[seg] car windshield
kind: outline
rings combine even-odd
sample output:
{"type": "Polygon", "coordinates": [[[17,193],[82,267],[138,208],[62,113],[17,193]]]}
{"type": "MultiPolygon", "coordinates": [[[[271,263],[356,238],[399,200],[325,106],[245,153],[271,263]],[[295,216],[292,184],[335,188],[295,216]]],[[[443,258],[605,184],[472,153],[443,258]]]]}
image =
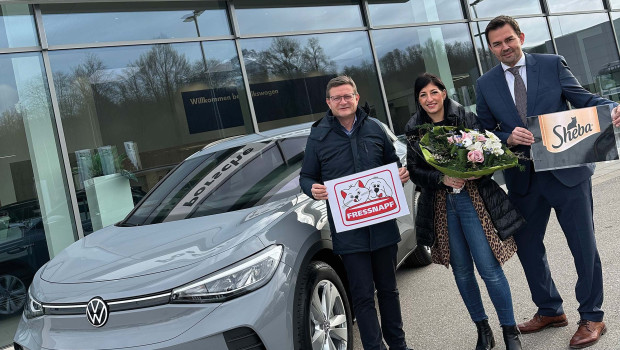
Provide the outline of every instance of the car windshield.
{"type": "Polygon", "coordinates": [[[130,215],[121,225],[126,226],[146,225],[211,215],[249,208],[300,193],[298,178],[307,137],[295,137],[290,138],[252,143],[211,153],[189,158],[182,163],[166,177],[130,215]]]}

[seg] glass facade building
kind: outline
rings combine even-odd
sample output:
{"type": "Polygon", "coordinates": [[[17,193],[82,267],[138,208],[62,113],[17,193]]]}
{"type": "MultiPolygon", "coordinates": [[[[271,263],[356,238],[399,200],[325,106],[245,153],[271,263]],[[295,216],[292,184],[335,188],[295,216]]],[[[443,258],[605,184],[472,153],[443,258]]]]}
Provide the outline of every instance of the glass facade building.
{"type": "Polygon", "coordinates": [[[229,1],[138,1],[134,2],[6,1],[0,3],[0,230],[0,346],[11,343],[26,290],[36,270],[70,244],[100,228],[123,219],[137,201],[183,159],[212,142],[225,138],[319,119],[326,113],[325,86],[331,77],[348,74],[357,82],[362,104],[368,103],[373,115],[390,126],[396,134],[402,134],[407,120],[417,109],[412,83],[419,74],[429,71],[441,77],[451,97],[475,112],[475,80],[498,63],[487,47],[483,31],[490,19],[502,13],[516,17],[525,35],[524,51],[532,53],[562,54],[584,88],[616,101],[620,100],[620,58],[617,39],[620,27],[620,0],[528,0],[508,2],[497,0],[309,0],[305,1],[233,0],[229,1]]]}

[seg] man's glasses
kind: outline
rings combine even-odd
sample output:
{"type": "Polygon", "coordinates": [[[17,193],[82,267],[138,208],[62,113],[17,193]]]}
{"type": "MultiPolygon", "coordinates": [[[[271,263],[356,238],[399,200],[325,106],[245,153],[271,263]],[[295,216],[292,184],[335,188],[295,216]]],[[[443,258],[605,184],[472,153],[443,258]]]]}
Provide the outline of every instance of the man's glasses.
{"type": "Polygon", "coordinates": [[[346,95],[338,96],[330,96],[329,98],[332,102],[339,103],[343,98],[345,102],[351,102],[354,98],[356,94],[344,94],[346,95]]]}

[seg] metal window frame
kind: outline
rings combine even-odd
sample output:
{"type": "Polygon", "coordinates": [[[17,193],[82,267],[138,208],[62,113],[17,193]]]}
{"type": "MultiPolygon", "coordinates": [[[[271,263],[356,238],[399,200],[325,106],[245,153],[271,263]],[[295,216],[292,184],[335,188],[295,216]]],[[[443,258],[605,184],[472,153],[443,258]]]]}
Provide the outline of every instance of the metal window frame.
{"type": "MultiPolygon", "coordinates": [[[[0,48],[0,55],[5,54],[42,52],[44,67],[50,93],[55,125],[63,163],[65,180],[68,185],[78,239],[84,237],[74,183],[69,181],[72,177],[64,131],[61,120],[58,100],[50,64],[49,52],[64,50],[95,48],[184,43],[233,40],[240,64],[243,83],[246,93],[252,126],[255,132],[260,132],[251,94],[249,79],[242,53],[240,41],[244,39],[337,33],[366,31],[370,45],[373,59],[379,82],[380,93],[390,129],[394,130],[393,124],[378,57],[373,36],[373,30],[427,26],[439,26],[457,23],[467,23],[479,74],[482,75],[483,71],[472,28],[471,23],[490,20],[493,18],[472,18],[469,5],[467,0],[461,0],[464,18],[456,20],[390,25],[373,25],[370,17],[368,0],[358,0],[364,26],[351,28],[298,31],[256,34],[240,34],[238,20],[235,11],[234,0],[225,0],[231,35],[211,36],[204,36],[193,38],[157,39],[57,45],[48,45],[40,7],[41,0],[37,1],[26,0],[18,2],[33,6],[36,27],[40,42],[40,46],[9,48],[0,48]]],[[[620,47],[612,17],[612,12],[620,12],[620,9],[612,9],[610,0],[602,0],[604,9],[600,10],[551,13],[546,0],[539,0],[541,5],[542,13],[512,16],[516,19],[525,18],[544,17],[549,31],[554,52],[557,53],[557,47],[550,23],[550,16],[575,15],[597,13],[606,13],[614,34],[614,43],[620,56],[620,47]]],[[[52,0],[47,3],[78,3],[81,1],[61,0],[52,0]]],[[[105,2],[118,2],[120,7],[124,1],[118,0],[109,0],[105,2]]],[[[152,0],[156,2],[164,0],[152,0]]]]}

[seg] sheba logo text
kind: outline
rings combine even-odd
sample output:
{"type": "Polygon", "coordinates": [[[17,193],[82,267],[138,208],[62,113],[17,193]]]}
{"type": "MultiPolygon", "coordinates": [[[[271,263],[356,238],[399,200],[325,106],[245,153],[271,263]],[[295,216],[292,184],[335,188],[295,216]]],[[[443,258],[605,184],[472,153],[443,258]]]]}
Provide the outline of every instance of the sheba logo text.
{"type": "Polygon", "coordinates": [[[597,110],[597,106],[572,110],[542,115],[538,117],[543,144],[548,152],[553,153],[557,153],[566,151],[581,142],[599,133],[600,133],[600,124],[597,110]]]}
{"type": "Polygon", "coordinates": [[[588,123],[584,125],[578,124],[576,117],[572,117],[571,121],[565,128],[560,125],[556,125],[553,129],[553,133],[558,137],[559,143],[552,144],[552,147],[556,149],[561,148],[565,143],[569,143],[583,137],[587,137],[589,133],[593,133],[593,125],[588,123]]]}

